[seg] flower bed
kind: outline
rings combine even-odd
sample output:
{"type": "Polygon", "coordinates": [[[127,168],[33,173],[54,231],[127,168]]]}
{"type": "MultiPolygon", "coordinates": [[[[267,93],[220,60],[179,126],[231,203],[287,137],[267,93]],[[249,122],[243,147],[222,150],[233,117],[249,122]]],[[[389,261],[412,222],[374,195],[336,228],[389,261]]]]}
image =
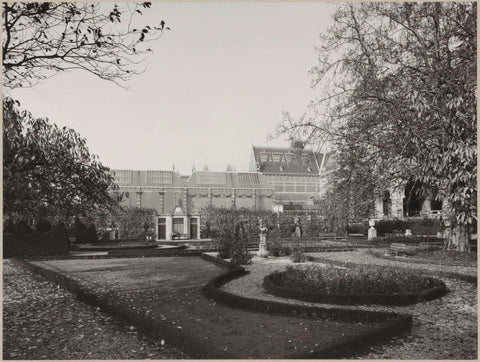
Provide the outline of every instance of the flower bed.
{"type": "Polygon", "coordinates": [[[402,305],[415,303],[439,297],[446,292],[445,284],[439,280],[419,275],[413,272],[401,271],[386,267],[358,267],[346,269],[330,268],[322,268],[312,265],[301,268],[288,267],[286,271],[273,273],[264,278],[264,286],[267,291],[278,296],[298,299],[306,301],[339,304],[369,304],[402,305]]]}

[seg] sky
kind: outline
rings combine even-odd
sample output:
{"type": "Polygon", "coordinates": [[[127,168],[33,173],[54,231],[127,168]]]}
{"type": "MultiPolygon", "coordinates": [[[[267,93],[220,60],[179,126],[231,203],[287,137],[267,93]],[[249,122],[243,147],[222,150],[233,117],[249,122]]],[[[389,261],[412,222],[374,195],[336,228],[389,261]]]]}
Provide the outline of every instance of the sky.
{"type": "Polygon", "coordinates": [[[142,17],[146,23],[158,23],[163,19],[171,29],[149,46],[154,50],[146,63],[146,71],[130,80],[125,89],[80,70],[65,72],[48,79],[32,88],[3,91],[21,102],[21,109],[28,109],[35,117],[47,117],[51,122],[72,128],[85,137],[91,153],[98,155],[103,164],[113,169],[156,170],[171,170],[173,166],[183,174],[190,174],[193,166],[199,171],[207,164],[210,171],[224,171],[229,163],[239,171],[248,171],[251,145],[289,146],[284,137],[270,141],[268,137],[282,120],[282,112],[287,111],[294,117],[303,115],[315,94],[308,71],[316,64],[317,58],[315,48],[320,34],[325,32],[332,23],[335,4],[316,2],[301,3],[267,2],[263,3],[155,3],[142,17]]]}

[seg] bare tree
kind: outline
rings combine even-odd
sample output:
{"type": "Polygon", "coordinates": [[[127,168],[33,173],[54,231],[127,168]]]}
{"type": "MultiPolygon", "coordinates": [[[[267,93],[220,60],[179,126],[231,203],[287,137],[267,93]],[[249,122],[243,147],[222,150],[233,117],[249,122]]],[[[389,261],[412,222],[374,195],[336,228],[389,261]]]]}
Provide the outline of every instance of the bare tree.
{"type": "Polygon", "coordinates": [[[140,25],[138,17],[152,5],[148,2],[140,4],[56,3],[34,3],[30,2],[20,3],[10,3],[4,2],[2,6],[3,28],[3,68],[4,86],[10,88],[31,86],[62,71],[73,69],[82,69],[94,74],[103,79],[118,83],[127,80],[133,75],[141,73],[143,69],[142,64],[151,50],[146,43],[159,37],[167,28],[163,20],[159,22],[158,26],[140,25]]]}

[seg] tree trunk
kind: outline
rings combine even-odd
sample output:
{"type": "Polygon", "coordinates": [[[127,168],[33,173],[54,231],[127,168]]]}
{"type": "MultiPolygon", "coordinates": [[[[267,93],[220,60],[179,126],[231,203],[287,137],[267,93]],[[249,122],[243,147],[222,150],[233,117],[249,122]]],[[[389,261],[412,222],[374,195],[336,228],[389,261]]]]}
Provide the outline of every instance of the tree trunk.
{"type": "Polygon", "coordinates": [[[462,252],[470,253],[471,251],[469,239],[470,239],[470,234],[468,226],[459,225],[454,226],[450,228],[449,233],[448,244],[447,249],[462,252]]]}

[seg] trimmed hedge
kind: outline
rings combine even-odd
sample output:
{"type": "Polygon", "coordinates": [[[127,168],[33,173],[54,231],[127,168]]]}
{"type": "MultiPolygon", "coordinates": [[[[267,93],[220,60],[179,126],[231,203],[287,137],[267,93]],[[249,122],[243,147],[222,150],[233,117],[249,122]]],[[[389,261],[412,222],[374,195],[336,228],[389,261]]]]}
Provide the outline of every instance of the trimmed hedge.
{"type": "Polygon", "coordinates": [[[53,230],[43,233],[34,232],[21,234],[17,233],[3,233],[3,258],[18,257],[28,257],[58,255],[64,255],[68,253],[70,243],[69,242],[67,232],[64,224],[58,224],[53,230]]]}
{"type": "Polygon", "coordinates": [[[424,278],[433,284],[433,288],[428,289],[415,293],[404,292],[392,294],[335,294],[314,292],[283,286],[279,284],[279,280],[285,272],[280,273],[275,273],[268,275],[264,278],[263,285],[268,292],[279,297],[296,299],[304,301],[331,304],[339,304],[343,305],[362,304],[399,305],[405,305],[417,303],[440,297],[446,293],[446,287],[444,283],[436,279],[430,278],[424,278]]]}
{"type": "MultiPolygon", "coordinates": [[[[384,236],[387,234],[392,234],[398,232],[404,234],[406,229],[410,229],[413,235],[436,235],[441,229],[440,221],[436,219],[422,218],[417,219],[395,219],[379,220],[375,223],[375,227],[378,236],[384,236]]],[[[347,232],[351,234],[362,234],[367,235],[369,226],[367,221],[359,223],[352,223],[347,226],[347,232]]]]}

